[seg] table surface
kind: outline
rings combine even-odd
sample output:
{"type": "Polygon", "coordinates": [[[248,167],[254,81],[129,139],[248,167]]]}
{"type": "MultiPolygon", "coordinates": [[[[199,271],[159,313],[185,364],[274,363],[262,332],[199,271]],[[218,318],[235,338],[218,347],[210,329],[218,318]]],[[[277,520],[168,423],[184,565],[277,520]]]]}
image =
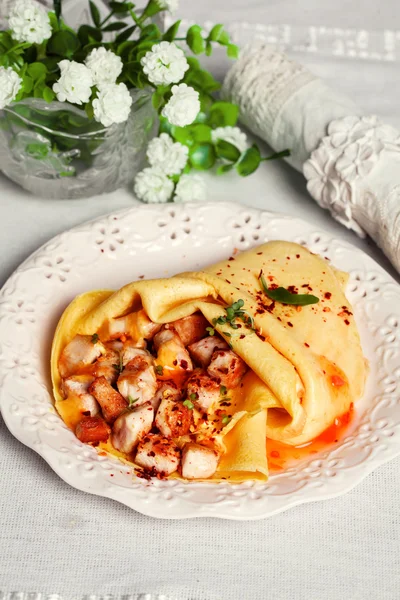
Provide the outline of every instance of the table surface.
{"type": "MultiPolygon", "coordinates": [[[[261,522],[231,522],[222,520],[158,521],[140,515],[112,501],[78,492],[59,479],[39,457],[12,437],[0,419],[0,446],[2,473],[0,480],[0,595],[13,592],[57,594],[64,598],[112,595],[150,600],[154,597],[183,600],[274,599],[278,600],[395,599],[400,598],[400,562],[399,459],[380,468],[349,494],[333,500],[301,506],[261,522]]],[[[256,33],[280,44],[285,37],[286,49],[316,72],[395,125],[400,125],[397,107],[400,89],[398,80],[400,32],[391,33],[400,23],[400,2],[372,0],[367,6],[348,1],[286,0],[233,0],[193,2],[183,0],[179,16],[195,21],[230,22],[239,42],[256,33]],[[288,30],[293,37],[312,36],[315,46],[288,43],[288,30]]],[[[0,219],[2,223],[0,277],[1,286],[22,260],[54,235],[81,222],[136,203],[128,189],[86,200],[52,201],[32,197],[0,175],[0,219]]],[[[398,278],[379,250],[369,240],[362,240],[333,221],[307,194],[304,178],[282,162],[266,164],[250,179],[208,177],[210,201],[227,200],[301,217],[336,236],[346,239],[366,252],[398,278]]],[[[228,65],[219,53],[210,63],[215,74],[222,76],[228,65]]]]}

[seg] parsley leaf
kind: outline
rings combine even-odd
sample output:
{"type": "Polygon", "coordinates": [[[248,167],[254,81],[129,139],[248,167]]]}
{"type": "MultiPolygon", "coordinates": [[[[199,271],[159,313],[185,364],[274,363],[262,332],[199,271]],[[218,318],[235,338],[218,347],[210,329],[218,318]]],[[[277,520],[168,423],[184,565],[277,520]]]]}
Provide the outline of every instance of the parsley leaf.
{"type": "Polygon", "coordinates": [[[226,396],[227,392],[227,387],[223,385],[221,385],[220,388],[220,395],[222,396],[226,396]]]}
{"type": "Polygon", "coordinates": [[[227,415],[225,415],[223,416],[221,421],[223,425],[227,425],[230,421],[231,419],[231,417],[227,415]]]}
{"type": "Polygon", "coordinates": [[[210,326],[208,327],[206,327],[206,331],[208,332],[209,336],[214,336],[215,334],[215,329],[210,326]]]}
{"type": "Polygon", "coordinates": [[[156,374],[162,376],[163,374],[163,366],[161,365],[156,365],[155,370],[156,374]]]}
{"type": "Polygon", "coordinates": [[[138,398],[134,398],[130,395],[128,395],[128,404],[129,402],[128,406],[131,407],[140,399],[138,398]]]}
{"type": "Polygon", "coordinates": [[[313,295],[309,294],[294,294],[290,292],[284,287],[280,287],[273,289],[269,289],[266,281],[262,273],[259,279],[260,279],[261,285],[264,292],[269,298],[280,303],[284,304],[302,306],[313,304],[319,303],[319,298],[313,295]]]}
{"type": "Polygon", "coordinates": [[[193,392],[194,393],[189,394],[189,396],[190,400],[194,401],[197,400],[198,396],[198,394],[193,392]]]}
{"type": "Polygon", "coordinates": [[[99,339],[99,337],[97,333],[96,333],[92,335],[91,340],[92,344],[94,344],[98,343],[99,339]]]}

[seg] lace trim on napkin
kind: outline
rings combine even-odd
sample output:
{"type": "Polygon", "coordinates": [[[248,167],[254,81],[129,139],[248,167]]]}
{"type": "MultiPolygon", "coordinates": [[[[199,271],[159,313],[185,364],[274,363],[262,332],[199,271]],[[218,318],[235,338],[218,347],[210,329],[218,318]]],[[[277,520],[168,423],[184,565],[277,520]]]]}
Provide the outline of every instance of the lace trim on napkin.
{"type": "MultiPolygon", "coordinates": [[[[74,600],[175,600],[173,597],[164,595],[141,593],[140,594],[110,595],[92,595],[74,596],[74,600]]],[[[33,593],[23,592],[10,592],[6,593],[0,591],[0,600],[64,600],[63,596],[56,594],[33,593]]]]}

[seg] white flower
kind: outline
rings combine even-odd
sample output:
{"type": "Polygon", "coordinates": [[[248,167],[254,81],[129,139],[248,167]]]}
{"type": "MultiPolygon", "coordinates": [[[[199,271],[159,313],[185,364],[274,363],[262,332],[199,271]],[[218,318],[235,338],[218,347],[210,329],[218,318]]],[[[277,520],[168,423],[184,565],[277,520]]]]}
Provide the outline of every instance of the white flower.
{"type": "Polygon", "coordinates": [[[85,64],[90,70],[92,74],[94,84],[99,85],[111,83],[115,83],[122,70],[123,66],[122,59],[111,51],[106,50],[103,46],[92,50],[85,60],[85,64]]]}
{"type": "Polygon", "coordinates": [[[158,4],[161,10],[167,10],[172,13],[177,11],[179,4],[179,0],[157,0],[157,4],[158,4]]]}
{"type": "Polygon", "coordinates": [[[379,160],[379,156],[383,148],[383,143],[373,138],[369,138],[367,143],[355,142],[349,145],[344,149],[343,153],[338,159],[336,163],[336,170],[345,181],[352,183],[358,177],[365,177],[368,175],[379,160]]]}
{"type": "Polygon", "coordinates": [[[212,140],[215,144],[219,140],[223,140],[232,144],[240,150],[240,152],[244,152],[248,146],[247,142],[247,138],[244,132],[238,127],[227,126],[225,127],[219,127],[212,131],[212,140]]]}
{"type": "Polygon", "coordinates": [[[138,198],[147,203],[164,203],[168,201],[172,194],[174,186],[173,182],[169,179],[161,169],[154,167],[144,168],[135,178],[134,191],[138,198]]]}
{"type": "Polygon", "coordinates": [[[173,43],[163,41],[163,42],[153,45],[151,50],[141,59],[141,64],[144,72],[150,81],[156,85],[167,85],[181,81],[189,67],[189,65],[185,57],[184,52],[173,43]]]}
{"type": "Polygon", "coordinates": [[[172,87],[172,95],[170,99],[163,109],[162,114],[170,123],[170,124],[183,127],[192,123],[193,123],[200,109],[199,93],[185,84],[180,84],[180,85],[172,87]]]}
{"type": "Polygon", "coordinates": [[[174,202],[183,202],[202,201],[206,200],[207,192],[206,185],[203,178],[198,175],[193,175],[183,174],[180,178],[175,189],[174,202]]]}
{"type": "Polygon", "coordinates": [[[132,103],[132,98],[127,86],[123,83],[118,84],[105,84],[99,87],[97,98],[93,102],[94,115],[95,119],[107,127],[115,123],[123,123],[128,119],[132,103]]]}
{"type": "Polygon", "coordinates": [[[90,70],[84,65],[73,61],[63,60],[58,63],[61,72],[61,76],[53,86],[53,91],[56,93],[58,101],[63,102],[68,101],[68,102],[80,105],[89,101],[91,94],[91,88],[93,85],[93,79],[90,70]]]}
{"type": "Polygon", "coordinates": [[[40,44],[51,37],[52,33],[49,17],[43,6],[33,0],[16,0],[13,4],[8,20],[12,35],[14,39],[20,42],[26,42],[40,44]]]}
{"type": "Polygon", "coordinates": [[[22,81],[18,74],[10,67],[6,68],[4,67],[0,67],[0,109],[2,109],[13,101],[18,93],[22,83],[22,81]]]}
{"type": "Polygon", "coordinates": [[[162,133],[160,136],[150,141],[147,148],[147,157],[150,164],[154,167],[158,167],[167,175],[179,174],[187,164],[189,148],[178,142],[174,142],[172,138],[167,133],[162,133]]]}

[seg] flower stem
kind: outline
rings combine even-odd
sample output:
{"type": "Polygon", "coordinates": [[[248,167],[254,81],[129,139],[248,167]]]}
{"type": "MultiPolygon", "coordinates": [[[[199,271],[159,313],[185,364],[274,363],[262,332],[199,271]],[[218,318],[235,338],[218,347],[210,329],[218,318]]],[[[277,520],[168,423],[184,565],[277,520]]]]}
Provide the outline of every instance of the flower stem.
{"type": "Polygon", "coordinates": [[[100,23],[100,27],[101,29],[114,14],[114,11],[111,11],[109,15],[100,23]]]}
{"type": "Polygon", "coordinates": [[[281,158],[290,156],[291,152],[289,149],[287,149],[280,152],[274,153],[268,156],[261,159],[261,161],[267,161],[281,158]]]}
{"type": "Polygon", "coordinates": [[[135,14],[132,9],[129,12],[133,20],[138,27],[142,30],[143,28],[142,22],[141,21],[135,14]]]}

